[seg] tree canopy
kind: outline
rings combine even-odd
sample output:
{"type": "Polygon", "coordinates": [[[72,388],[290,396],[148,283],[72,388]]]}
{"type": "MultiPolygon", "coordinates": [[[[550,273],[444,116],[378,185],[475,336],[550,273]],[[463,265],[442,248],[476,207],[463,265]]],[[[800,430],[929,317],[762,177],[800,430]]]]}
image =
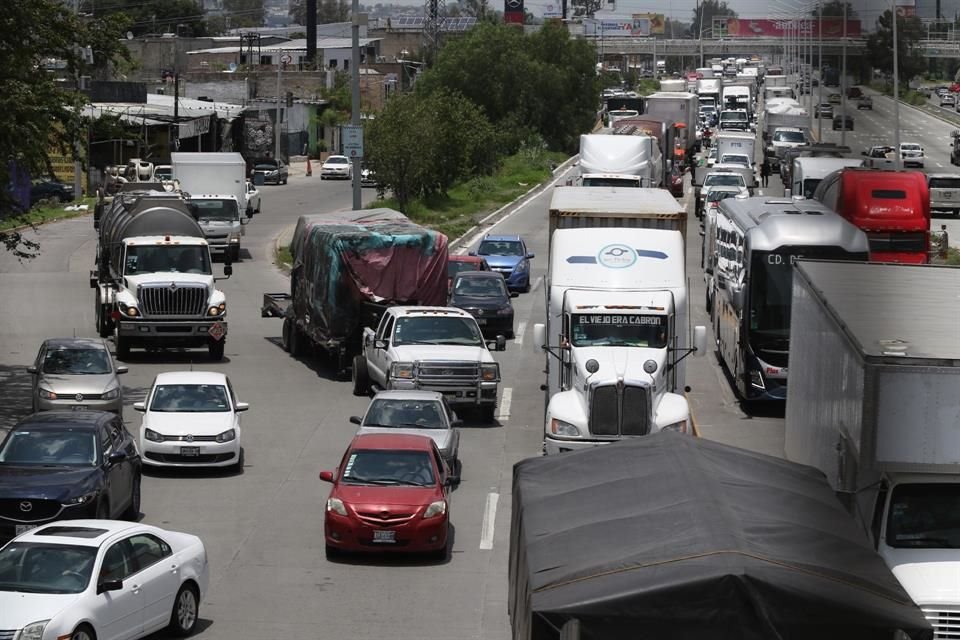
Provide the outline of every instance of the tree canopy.
{"type": "Polygon", "coordinates": [[[701,28],[704,35],[709,34],[712,28],[714,18],[737,17],[737,13],[729,7],[726,1],[722,0],[703,0],[693,9],[693,16],[691,26],[691,37],[697,37],[701,28]]]}
{"type": "MultiPolygon", "coordinates": [[[[922,73],[927,67],[926,59],[917,45],[925,35],[925,28],[920,19],[914,16],[907,17],[897,16],[898,72],[901,86],[905,88],[910,79],[922,73]]],[[[866,45],[871,63],[875,68],[892,75],[893,71],[893,23],[891,10],[887,10],[879,17],[877,30],[868,36],[866,45]]]]}
{"type": "Polygon", "coordinates": [[[828,0],[826,3],[825,1],[820,9],[814,8],[811,12],[811,16],[818,17],[822,9],[823,17],[838,17],[842,18],[844,14],[844,4],[846,7],[846,15],[848,20],[857,18],[857,14],[850,2],[845,2],[841,0],[828,0]]]}

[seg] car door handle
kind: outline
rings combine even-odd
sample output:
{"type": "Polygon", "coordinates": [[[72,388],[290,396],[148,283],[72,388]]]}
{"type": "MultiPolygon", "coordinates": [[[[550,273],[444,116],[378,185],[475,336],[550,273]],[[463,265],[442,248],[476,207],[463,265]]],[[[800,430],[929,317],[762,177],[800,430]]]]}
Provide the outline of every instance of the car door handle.
{"type": "Polygon", "coordinates": [[[171,573],[174,574],[178,573],[179,570],[179,566],[175,564],[171,565],[171,573]]]}
{"type": "Polygon", "coordinates": [[[141,590],[141,589],[140,585],[136,584],[132,585],[131,586],[131,592],[135,594],[139,594],[141,590]]]}

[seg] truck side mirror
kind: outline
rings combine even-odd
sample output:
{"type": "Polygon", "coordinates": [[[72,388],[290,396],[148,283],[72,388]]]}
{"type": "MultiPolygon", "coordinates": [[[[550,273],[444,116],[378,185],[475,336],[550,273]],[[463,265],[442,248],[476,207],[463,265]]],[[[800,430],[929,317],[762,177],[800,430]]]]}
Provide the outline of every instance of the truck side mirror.
{"type": "Polygon", "coordinates": [[[377,349],[386,349],[387,347],[387,342],[384,340],[375,340],[374,343],[374,347],[377,349]]]}
{"type": "Polygon", "coordinates": [[[693,340],[694,356],[702,356],[706,355],[706,330],[705,326],[694,326],[693,340]]]}
{"type": "Polygon", "coordinates": [[[533,327],[533,346],[536,351],[539,351],[546,347],[545,336],[545,325],[542,323],[536,323],[533,327]]]}

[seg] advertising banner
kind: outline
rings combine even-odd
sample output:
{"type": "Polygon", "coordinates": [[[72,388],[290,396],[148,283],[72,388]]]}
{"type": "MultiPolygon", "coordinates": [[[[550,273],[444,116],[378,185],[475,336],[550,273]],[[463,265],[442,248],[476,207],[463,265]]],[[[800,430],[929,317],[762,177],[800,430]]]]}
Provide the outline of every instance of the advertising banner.
{"type": "Polygon", "coordinates": [[[559,0],[555,2],[552,1],[547,3],[544,7],[543,16],[545,18],[562,18],[562,8],[559,0]]]}
{"type": "Polygon", "coordinates": [[[614,16],[598,19],[586,24],[586,35],[601,37],[645,37],[656,34],[663,34],[665,29],[665,18],[663,14],[642,13],[629,16],[614,16]]]}
{"type": "MultiPolygon", "coordinates": [[[[758,37],[783,37],[789,33],[793,33],[797,29],[798,21],[778,19],[764,19],[726,18],[726,36],[733,38],[758,37]]],[[[843,37],[843,19],[836,17],[823,17],[823,38],[838,38],[843,37]]],[[[810,17],[799,21],[800,34],[810,34],[814,37],[819,37],[819,28],[821,20],[810,17]]],[[[850,19],[847,22],[847,37],[856,38],[862,36],[860,20],[850,19]]],[[[912,0],[898,0],[898,2],[909,2],[912,0]]]]}
{"type": "Polygon", "coordinates": [[[911,17],[916,15],[916,0],[896,0],[896,7],[897,15],[901,17],[911,17]]]}

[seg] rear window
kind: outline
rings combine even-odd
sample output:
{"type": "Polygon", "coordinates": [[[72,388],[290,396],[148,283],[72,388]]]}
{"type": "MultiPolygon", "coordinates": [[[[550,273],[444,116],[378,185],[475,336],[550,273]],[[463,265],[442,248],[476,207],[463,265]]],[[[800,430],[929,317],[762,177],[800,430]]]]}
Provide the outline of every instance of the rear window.
{"type": "Polygon", "coordinates": [[[906,199],[906,192],[902,190],[873,190],[871,194],[873,198],[880,199],[906,199]]]}
{"type": "Polygon", "coordinates": [[[960,188],[960,178],[931,178],[929,182],[929,187],[933,188],[956,189],[960,188]]]}

